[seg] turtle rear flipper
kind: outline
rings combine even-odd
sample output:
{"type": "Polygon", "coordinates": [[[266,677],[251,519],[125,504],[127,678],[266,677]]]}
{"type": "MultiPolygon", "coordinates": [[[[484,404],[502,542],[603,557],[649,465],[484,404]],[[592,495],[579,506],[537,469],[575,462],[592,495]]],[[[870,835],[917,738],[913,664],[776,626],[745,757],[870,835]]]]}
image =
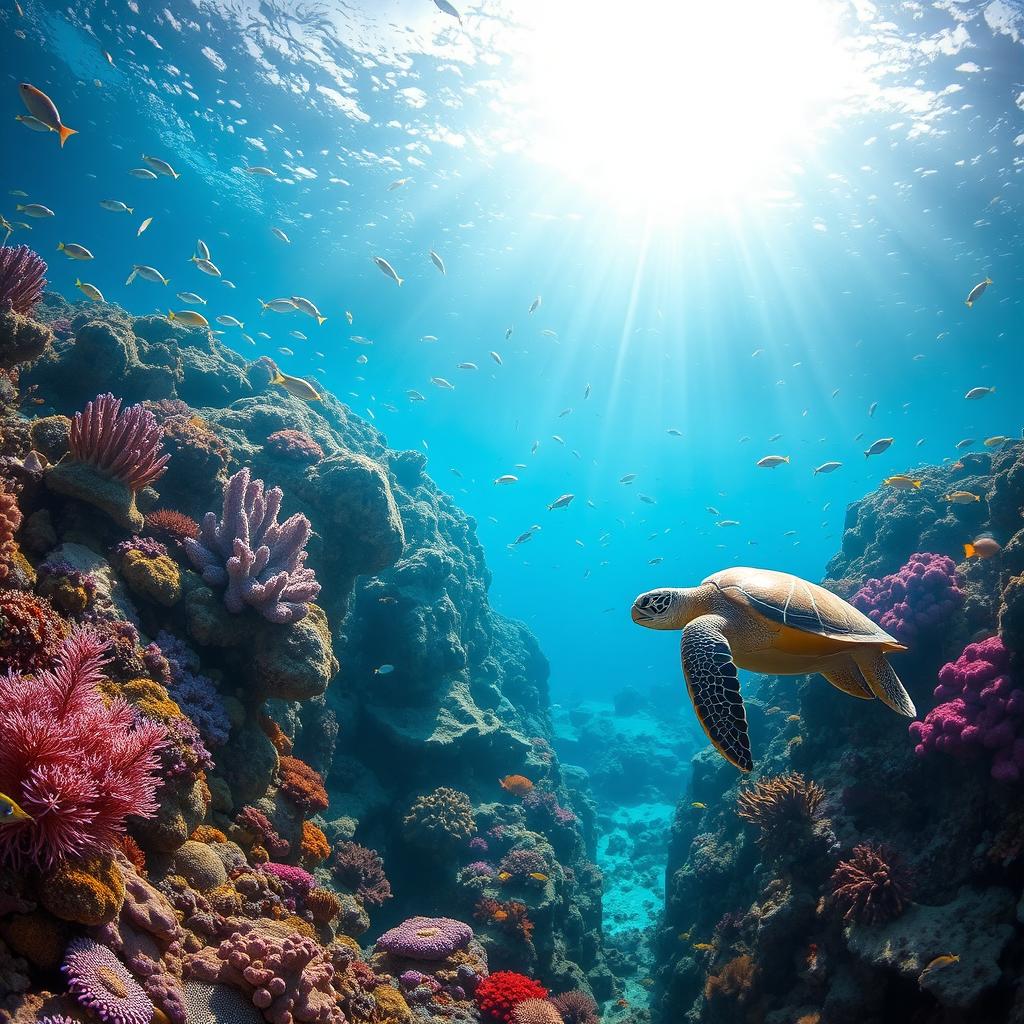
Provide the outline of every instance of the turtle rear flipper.
{"type": "Polygon", "coordinates": [[[916,716],[916,707],[895,672],[880,650],[865,650],[854,655],[857,665],[874,695],[899,714],[912,718],[916,716]]]}
{"type": "Polygon", "coordinates": [[[833,686],[850,695],[861,699],[870,700],[875,696],[854,659],[850,657],[844,657],[826,670],[819,670],[820,674],[833,686]]]}
{"type": "Polygon", "coordinates": [[[689,694],[699,720],[710,740],[723,756],[743,772],[749,772],[753,766],[745,711],[739,688],[739,681],[729,642],[723,630],[727,623],[721,616],[705,615],[694,619],[683,629],[681,645],[682,664],[689,694]]]}

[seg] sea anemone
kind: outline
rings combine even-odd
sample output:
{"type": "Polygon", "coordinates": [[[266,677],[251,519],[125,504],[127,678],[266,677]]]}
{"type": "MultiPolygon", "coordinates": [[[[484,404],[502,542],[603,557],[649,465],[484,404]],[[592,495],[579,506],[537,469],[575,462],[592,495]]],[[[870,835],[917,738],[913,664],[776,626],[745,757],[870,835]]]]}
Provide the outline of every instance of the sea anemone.
{"type": "Polygon", "coordinates": [[[62,969],[67,977],[69,989],[78,1002],[106,1024],[149,1024],[153,1017],[154,1008],[143,989],[109,948],[89,938],[79,937],[69,944],[62,969]]]}

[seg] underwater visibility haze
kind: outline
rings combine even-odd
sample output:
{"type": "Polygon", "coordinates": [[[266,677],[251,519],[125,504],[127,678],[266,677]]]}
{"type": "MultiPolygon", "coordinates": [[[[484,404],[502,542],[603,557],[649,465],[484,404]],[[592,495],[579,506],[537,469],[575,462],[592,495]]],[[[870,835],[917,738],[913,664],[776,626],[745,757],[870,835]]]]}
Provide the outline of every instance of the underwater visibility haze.
{"type": "Polygon", "coordinates": [[[0,0],[0,1022],[305,1024],[699,1022],[810,1024],[1015,1021],[1023,1014],[1024,896],[1024,393],[1021,324],[1024,139],[1024,5],[1018,0],[585,3],[581,0],[267,0],[55,3],[0,0]]]}

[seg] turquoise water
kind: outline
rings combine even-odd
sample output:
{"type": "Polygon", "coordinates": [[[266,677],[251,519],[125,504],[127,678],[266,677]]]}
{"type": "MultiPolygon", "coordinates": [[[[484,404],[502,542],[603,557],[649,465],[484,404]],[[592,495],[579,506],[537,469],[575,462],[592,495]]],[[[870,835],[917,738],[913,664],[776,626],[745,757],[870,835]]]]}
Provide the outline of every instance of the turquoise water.
{"type": "Polygon", "coordinates": [[[379,426],[394,446],[427,450],[431,475],[475,517],[493,574],[492,603],[531,625],[551,661],[555,701],[678,680],[677,637],[635,629],[627,612],[635,594],[658,585],[688,585],[727,565],[753,564],[819,578],[841,538],[846,504],[916,464],[957,458],[956,442],[1021,432],[1021,169],[1024,164],[1023,10],[1018,3],[956,3],[936,10],[888,4],[801,3],[773,13],[748,2],[681,26],[671,3],[602,11],[600,4],[466,3],[461,24],[426,0],[328,5],[288,3],[51,4],[5,0],[1,12],[0,212],[17,221],[16,201],[43,203],[56,214],[14,234],[49,258],[51,286],[74,299],[76,275],[136,314],[190,308],[175,292],[198,292],[207,318],[229,314],[245,324],[222,338],[247,356],[271,355],[287,373],[313,377],[379,426]],[[46,91],[76,134],[64,146],[17,123],[20,80],[46,91]],[[259,299],[306,295],[328,319],[260,313],[259,299]],[[143,152],[170,161],[180,178],[134,179],[143,152]],[[232,288],[188,263],[201,238],[232,288]],[[125,282],[135,262],[156,267],[171,283],[125,282]],[[56,251],[59,240],[87,246],[94,261],[69,261],[56,251]],[[972,310],[963,299],[986,275],[995,283],[972,310]],[[873,440],[893,436],[892,449],[876,459],[861,454],[873,440]],[[405,281],[399,289],[370,257],[385,257],[405,281]],[[770,453],[792,458],[776,470],[754,465],[770,453]],[[133,214],[104,211],[101,199],[123,200],[133,214]],[[819,82],[841,63],[843,73],[817,96],[819,82]],[[977,386],[998,388],[979,402],[963,396],[977,386]],[[829,459],[844,463],[833,475],[811,472],[829,459]],[[546,508],[564,493],[576,496],[567,509],[546,508]],[[246,174],[245,166],[269,166],[277,177],[246,174]]]}

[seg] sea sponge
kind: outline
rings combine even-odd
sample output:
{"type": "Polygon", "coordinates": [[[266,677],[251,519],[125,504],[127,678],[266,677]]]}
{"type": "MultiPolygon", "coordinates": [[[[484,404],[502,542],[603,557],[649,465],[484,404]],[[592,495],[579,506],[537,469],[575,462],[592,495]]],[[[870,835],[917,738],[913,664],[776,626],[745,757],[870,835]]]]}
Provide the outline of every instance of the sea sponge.
{"type": "Polygon", "coordinates": [[[14,535],[21,526],[22,518],[17,502],[16,496],[4,488],[2,481],[0,481],[0,584],[6,579],[9,573],[11,560],[16,550],[14,535]]]}
{"type": "Polygon", "coordinates": [[[482,1015],[509,1024],[512,1018],[512,1011],[516,1005],[529,999],[545,999],[548,994],[547,989],[529,977],[510,971],[498,971],[481,980],[474,994],[475,1001],[482,1015]]]}
{"type": "Polygon", "coordinates": [[[407,839],[420,845],[445,850],[461,845],[470,839],[477,830],[469,795],[448,787],[440,787],[432,792],[415,800],[403,820],[403,830],[407,839]]]}
{"type": "Polygon", "coordinates": [[[120,910],[125,897],[125,881],[114,858],[99,856],[79,862],[63,863],[45,875],[40,888],[40,901],[49,912],[64,920],[90,926],[96,926],[111,921],[120,910]]]}
{"type": "Polygon", "coordinates": [[[331,851],[329,844],[322,830],[310,821],[303,821],[300,855],[300,863],[309,870],[326,860],[331,851]]]}
{"type": "Polygon", "coordinates": [[[324,452],[321,446],[305,432],[293,429],[287,428],[275,432],[268,436],[266,444],[268,450],[274,453],[301,462],[314,463],[318,462],[324,458],[324,452]]]}
{"type": "Polygon", "coordinates": [[[176,562],[165,553],[150,558],[140,550],[131,550],[126,553],[121,562],[121,574],[131,590],[137,595],[165,607],[171,607],[179,601],[182,595],[181,572],[176,562]]]}
{"type": "Polygon", "coordinates": [[[315,814],[326,809],[329,803],[328,797],[322,778],[318,772],[306,763],[292,756],[282,756],[279,761],[281,793],[307,815],[315,814]]]}
{"type": "Polygon", "coordinates": [[[227,842],[227,836],[220,830],[206,824],[200,824],[193,832],[189,839],[195,842],[210,844],[227,842]]]}

